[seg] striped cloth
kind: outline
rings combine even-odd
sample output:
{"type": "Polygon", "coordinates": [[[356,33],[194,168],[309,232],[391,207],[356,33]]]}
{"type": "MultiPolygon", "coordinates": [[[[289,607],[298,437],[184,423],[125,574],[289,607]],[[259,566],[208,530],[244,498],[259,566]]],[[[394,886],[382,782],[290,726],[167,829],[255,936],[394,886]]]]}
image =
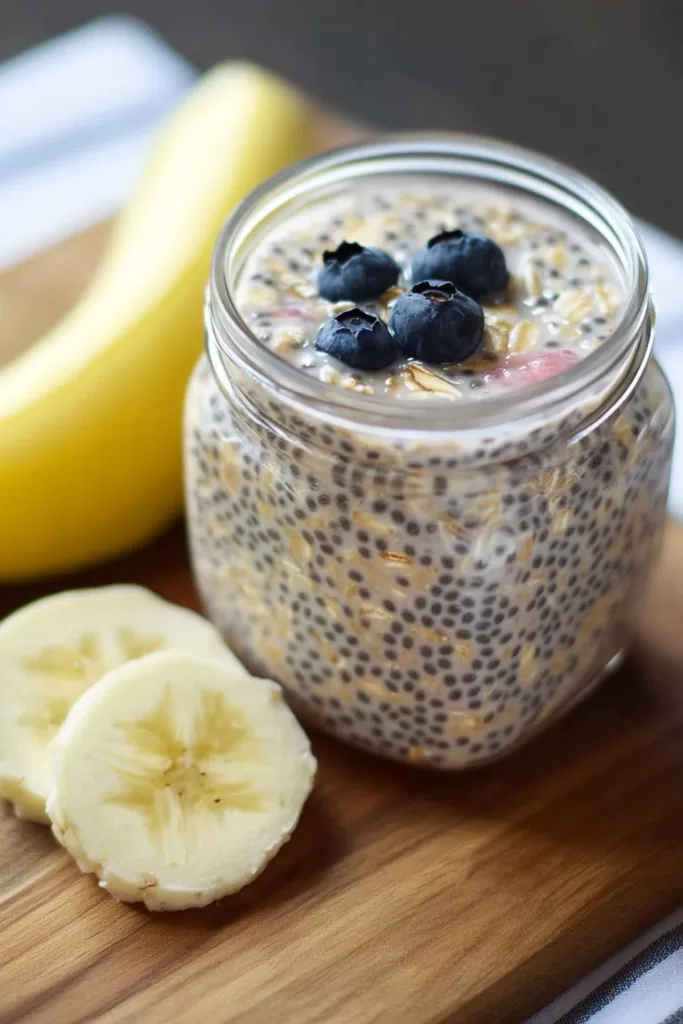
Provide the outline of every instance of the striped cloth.
{"type": "Polygon", "coordinates": [[[683,1024],[683,908],[672,914],[588,975],[580,982],[530,1019],[526,1024],[683,1024]]]}
{"type": "MultiPolygon", "coordinates": [[[[104,18],[0,65],[0,269],[113,213],[124,202],[146,156],[154,130],[163,116],[177,103],[195,77],[197,71],[139,22],[129,18],[104,18]]],[[[683,1024],[683,909],[611,959],[532,1018],[532,1024],[683,1024]]],[[[650,258],[658,317],[658,354],[676,391],[683,394],[683,334],[683,245],[645,224],[642,230],[650,258]]],[[[683,519],[683,437],[677,442],[671,506],[683,519]]]]}

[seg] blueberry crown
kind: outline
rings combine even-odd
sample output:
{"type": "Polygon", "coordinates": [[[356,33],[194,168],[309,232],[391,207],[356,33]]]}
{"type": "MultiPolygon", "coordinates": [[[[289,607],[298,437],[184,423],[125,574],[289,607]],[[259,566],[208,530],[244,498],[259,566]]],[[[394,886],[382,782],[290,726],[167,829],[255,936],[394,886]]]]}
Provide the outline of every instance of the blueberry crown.
{"type": "Polygon", "coordinates": [[[459,239],[459,238],[463,237],[463,232],[460,228],[452,230],[445,230],[434,236],[427,241],[426,246],[428,250],[441,243],[459,239]]]}
{"type": "Polygon", "coordinates": [[[434,301],[445,301],[458,293],[458,289],[449,281],[433,280],[426,280],[415,283],[410,289],[408,293],[420,294],[434,301]]]}
{"type": "Polygon", "coordinates": [[[383,322],[376,316],[356,307],[343,311],[335,316],[334,320],[341,325],[358,330],[364,328],[370,329],[383,322]]]}
{"type": "Polygon", "coordinates": [[[364,247],[356,242],[352,242],[342,241],[336,250],[325,250],[322,257],[323,263],[327,265],[334,263],[344,264],[354,256],[359,255],[364,251],[364,247]]]}

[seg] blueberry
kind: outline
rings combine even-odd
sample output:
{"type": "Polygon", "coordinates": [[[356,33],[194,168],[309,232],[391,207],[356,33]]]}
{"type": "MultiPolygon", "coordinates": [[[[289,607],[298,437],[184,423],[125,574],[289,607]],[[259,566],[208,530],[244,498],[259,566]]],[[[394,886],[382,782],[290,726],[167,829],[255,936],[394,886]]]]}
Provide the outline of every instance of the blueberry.
{"type": "Polygon", "coordinates": [[[379,297],[398,281],[400,268],[388,254],[379,248],[365,247],[355,242],[343,241],[336,250],[323,252],[323,266],[318,275],[318,290],[321,297],[332,302],[347,300],[359,303],[379,297]]]}
{"type": "Polygon", "coordinates": [[[357,308],[354,308],[341,313],[324,323],[318,333],[315,343],[316,348],[338,359],[345,364],[354,368],[369,370],[380,370],[390,365],[395,359],[397,355],[396,345],[385,323],[377,317],[357,308]]]}
{"type": "Polygon", "coordinates": [[[484,329],[484,317],[482,308],[477,302],[457,289],[450,281],[427,280],[416,284],[396,300],[389,321],[389,327],[402,354],[427,363],[442,364],[461,362],[473,354],[481,342],[484,329]]]}
{"type": "Polygon", "coordinates": [[[509,277],[504,254],[500,247],[489,237],[459,230],[445,231],[431,238],[425,247],[416,254],[412,263],[412,280],[437,279],[450,281],[462,292],[474,299],[498,296],[505,291],[509,277]]]}

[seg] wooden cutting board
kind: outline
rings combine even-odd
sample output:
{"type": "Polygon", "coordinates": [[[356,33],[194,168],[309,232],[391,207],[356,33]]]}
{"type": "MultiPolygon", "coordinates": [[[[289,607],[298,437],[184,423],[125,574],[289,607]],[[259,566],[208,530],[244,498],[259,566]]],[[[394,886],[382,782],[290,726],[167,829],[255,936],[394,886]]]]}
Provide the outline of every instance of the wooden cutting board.
{"type": "MultiPolygon", "coordinates": [[[[156,916],[115,902],[77,869],[44,828],[19,821],[3,808],[0,834],[0,1020],[72,1024],[77,1021],[272,1024],[516,1024],[683,900],[683,529],[670,526],[664,557],[642,617],[636,657],[592,699],[527,748],[497,766],[471,773],[440,775],[388,764],[313,733],[320,778],[294,837],[259,880],[238,895],[201,911],[156,916]]],[[[19,346],[34,337],[68,306],[84,285],[107,239],[104,224],[0,276],[3,335],[19,346]]],[[[145,584],[172,600],[197,608],[182,531],[179,527],[151,547],[125,560],[67,580],[0,590],[0,615],[37,596],[67,587],[128,580],[145,584]]]]}

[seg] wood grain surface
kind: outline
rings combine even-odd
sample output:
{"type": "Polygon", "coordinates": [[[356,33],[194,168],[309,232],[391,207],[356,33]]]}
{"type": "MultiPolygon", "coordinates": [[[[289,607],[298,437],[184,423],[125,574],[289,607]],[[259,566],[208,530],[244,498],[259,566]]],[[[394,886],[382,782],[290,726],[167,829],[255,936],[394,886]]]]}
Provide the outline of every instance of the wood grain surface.
{"type": "MultiPolygon", "coordinates": [[[[515,1024],[683,900],[683,820],[680,797],[683,776],[683,529],[672,525],[666,536],[664,557],[646,600],[633,657],[590,701],[516,755],[495,766],[472,773],[440,775],[383,762],[312,733],[320,768],[318,783],[293,838],[259,880],[241,893],[205,910],[158,916],[114,901],[76,868],[43,827],[22,822],[3,809],[0,828],[0,1021],[69,1024],[77,1022],[291,1024],[515,1024]]],[[[83,285],[106,239],[102,226],[0,277],[3,334],[18,350],[60,313],[83,285]]],[[[145,551],[71,579],[0,590],[0,615],[37,596],[68,587],[128,580],[146,584],[167,598],[197,608],[180,526],[145,551]]]]}

